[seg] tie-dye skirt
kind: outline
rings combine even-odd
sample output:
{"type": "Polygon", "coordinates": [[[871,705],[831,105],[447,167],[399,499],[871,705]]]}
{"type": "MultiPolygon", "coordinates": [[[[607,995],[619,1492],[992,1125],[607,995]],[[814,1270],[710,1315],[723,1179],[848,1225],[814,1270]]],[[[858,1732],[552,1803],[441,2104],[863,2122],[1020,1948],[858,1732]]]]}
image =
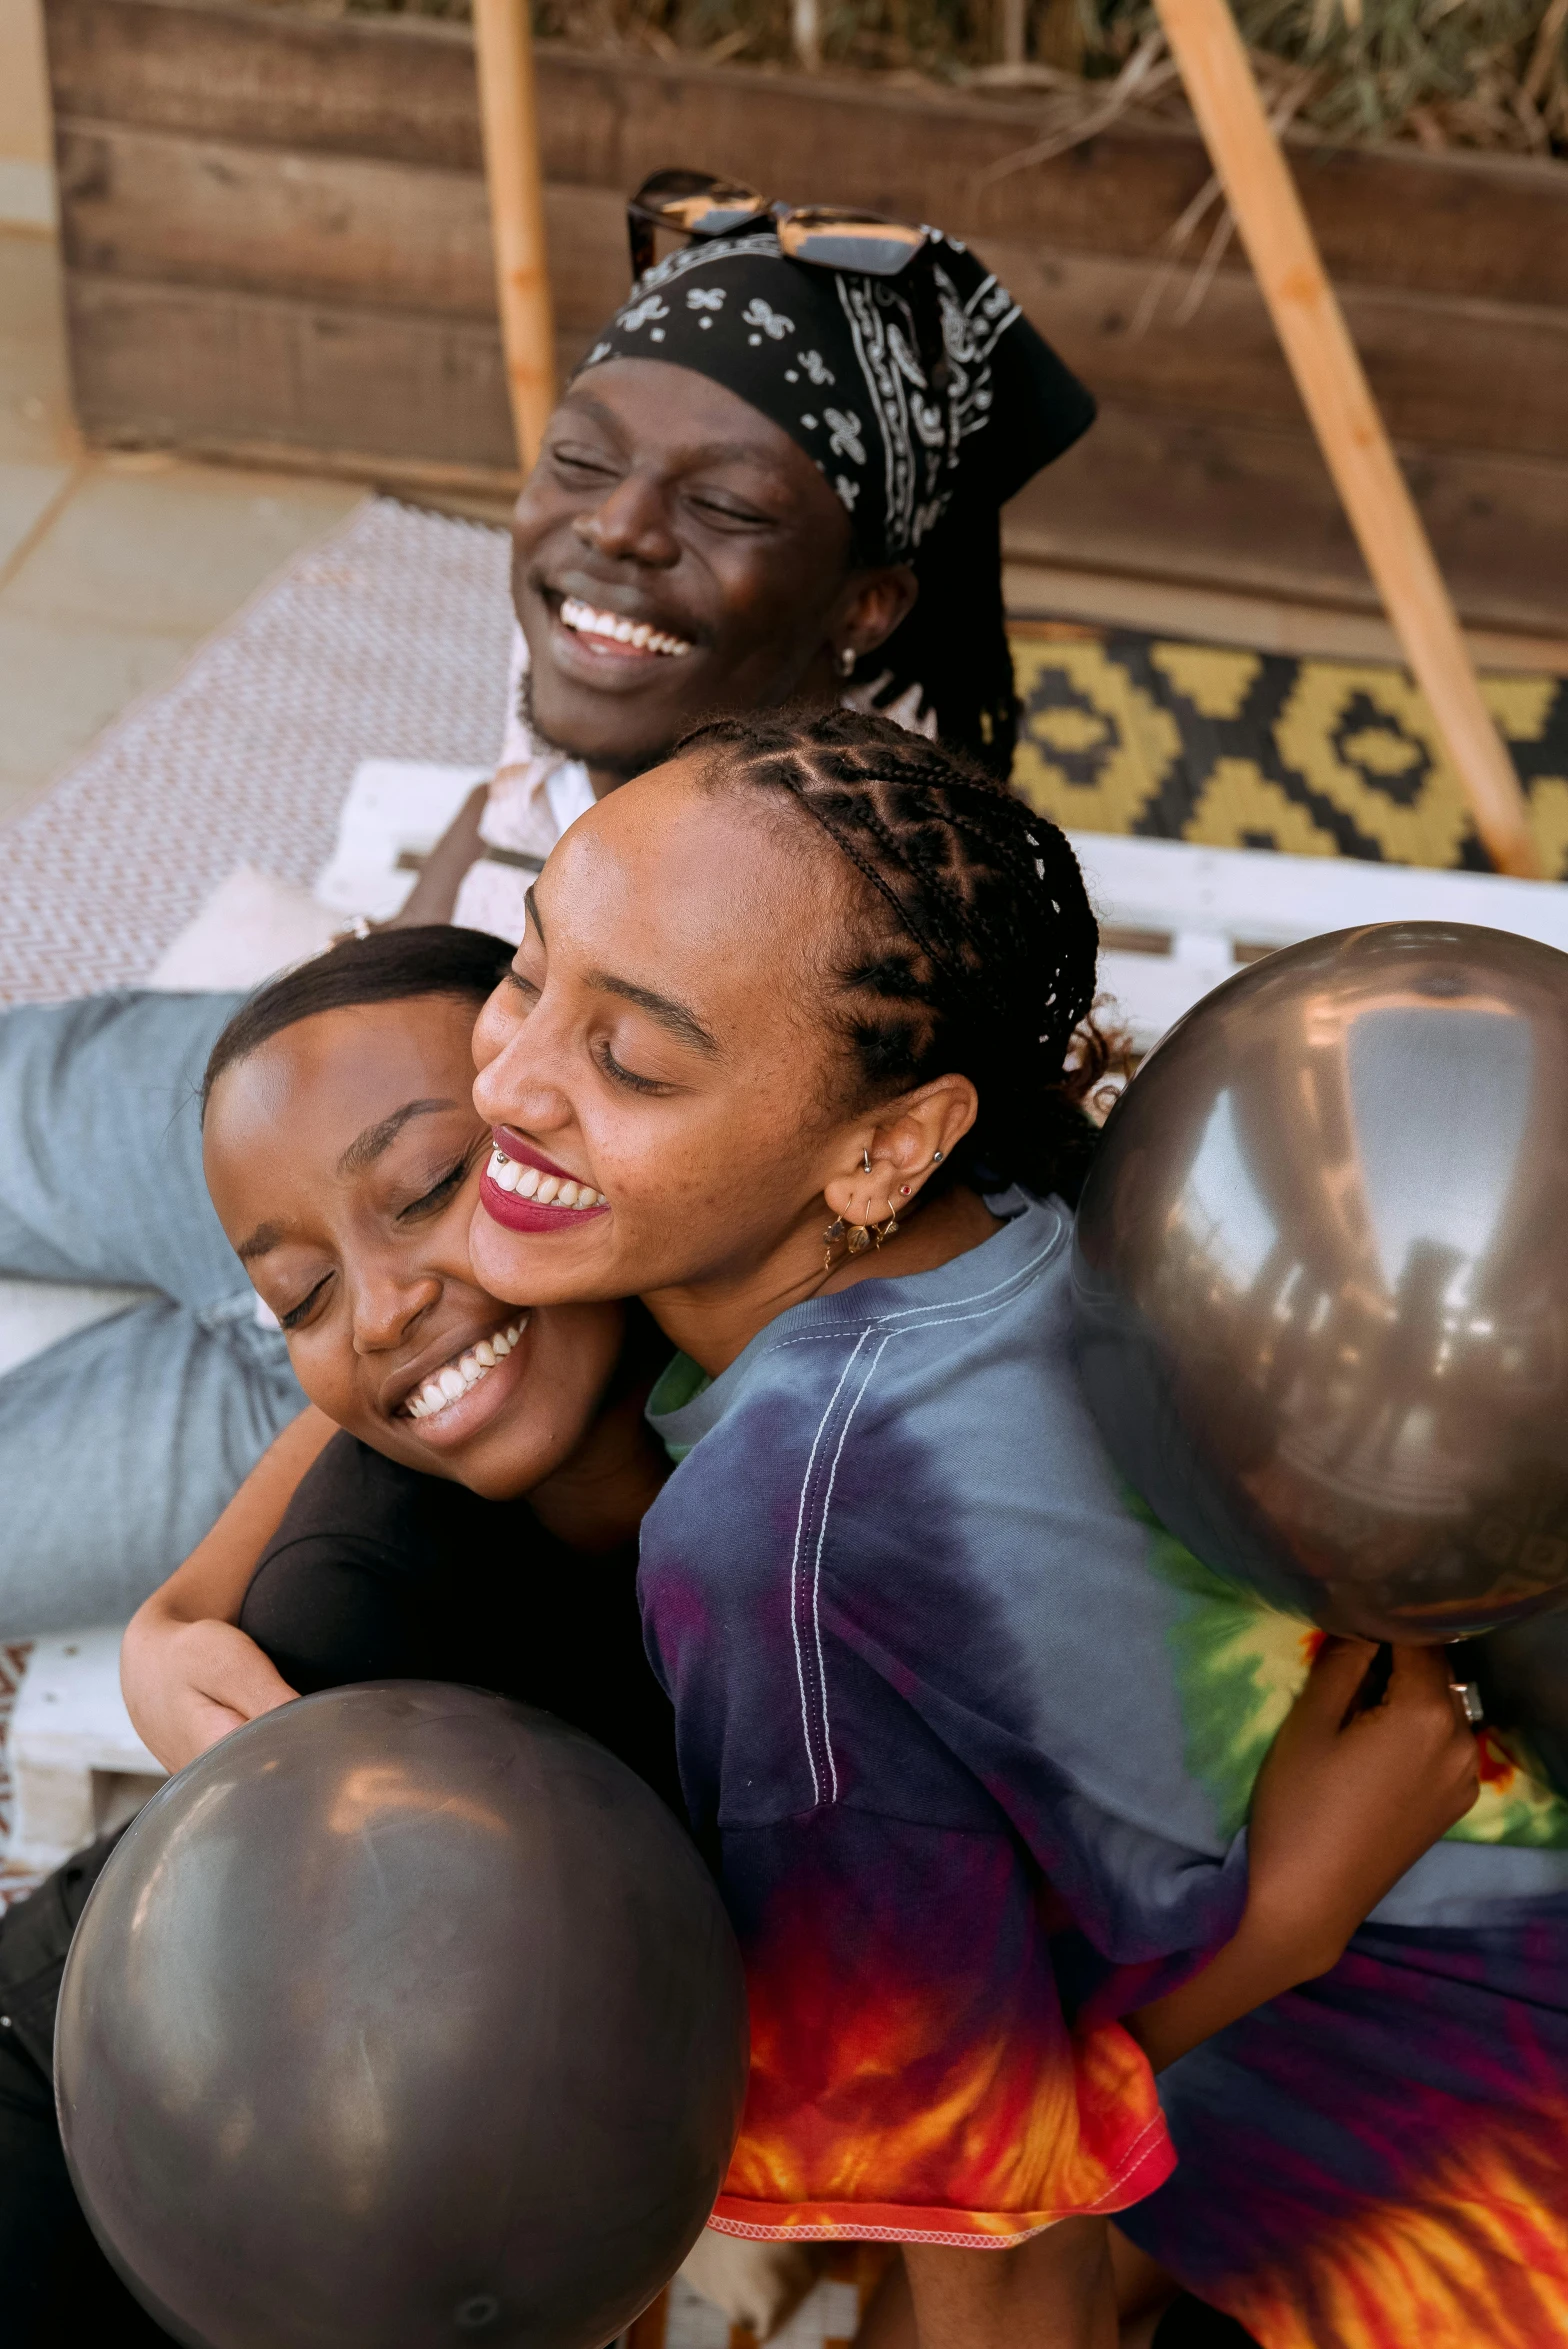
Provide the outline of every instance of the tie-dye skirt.
{"type": "Polygon", "coordinates": [[[1545,2349],[1568,2340],[1568,1899],[1535,1903],[1523,1921],[1480,1930],[1364,1928],[1333,1972],[1262,2008],[1171,2069],[1160,2086],[1179,2161],[1174,2177],[1117,2222],[1193,2292],[1237,2317],[1267,2349],[1545,2349]]]}

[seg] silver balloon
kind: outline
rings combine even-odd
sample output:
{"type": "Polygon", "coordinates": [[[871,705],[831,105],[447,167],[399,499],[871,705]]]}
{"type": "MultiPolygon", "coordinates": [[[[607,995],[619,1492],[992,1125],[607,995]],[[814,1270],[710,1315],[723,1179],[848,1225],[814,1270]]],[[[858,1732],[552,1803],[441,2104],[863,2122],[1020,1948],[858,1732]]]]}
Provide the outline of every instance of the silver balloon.
{"type": "Polygon", "coordinates": [[[1456,925],[1403,923],[1336,933],[1272,955],[1206,997],[1155,1049],[1112,1114],[1080,1205],[1073,1265],[1080,1365],[1090,1404],[1117,1464],[1161,1520],[1205,1561],[1332,1628],[1378,1639],[1442,1641],[1531,1614],[1568,1589],[1568,955],[1509,934],[1456,925]]]}
{"type": "Polygon", "coordinates": [[[467,2342],[599,2349],[647,2303],[682,2259],[712,2210],[738,2127],[746,2075],[745,2009],[739,1955],[713,1884],[690,1840],[643,1782],[596,1744],[548,1715],[474,1690],[410,1682],[345,1688],[305,1699],[239,1730],[171,1781],[132,1825],[88,1902],[65,1969],[56,2039],[57,2093],[68,2162],[95,2233],[129,2285],[168,2332],[199,2349],[412,2349],[467,2342]]]}

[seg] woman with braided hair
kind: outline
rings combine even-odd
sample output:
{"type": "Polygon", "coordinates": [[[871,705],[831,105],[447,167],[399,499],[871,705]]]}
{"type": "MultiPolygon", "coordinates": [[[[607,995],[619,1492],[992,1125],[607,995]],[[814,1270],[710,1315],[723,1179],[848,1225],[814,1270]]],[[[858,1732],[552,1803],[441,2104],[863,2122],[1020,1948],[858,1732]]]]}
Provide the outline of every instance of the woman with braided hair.
{"type": "Polygon", "coordinates": [[[1386,1704],[1354,1711],[1369,1648],[1329,1642],[1260,1777],[1247,1837],[1226,1837],[1186,1760],[1167,1643],[1173,1602],[1148,1570],[1149,1529],[1126,1507],[1079,1398],[1066,1347],[1067,1206],[1092,1138],[1083,1105],[1104,1064],[1091,1026],[1097,930],[1067,841],[991,775],[871,715],[714,722],[570,829],[535,884],[517,961],[478,1021],[476,1102],[495,1136],[470,1239],[476,1273],[495,1296],[550,1302],[640,1295],[679,1352],[648,1407],[677,1469],[644,1519],[639,1591],[650,1658],[674,1704],[683,1792],[736,1924],[748,1967],[753,2069],[742,2134],[712,2226],[760,2240],[873,2239],[901,2243],[922,2349],[1107,2348],[1116,2340],[1104,2217],[1152,2190],[1171,2165],[1151,2071],[1264,1998],[1333,1964],[1367,1910],[1474,1797],[1475,1755],[1432,1652],[1398,1654],[1386,1704]]]}

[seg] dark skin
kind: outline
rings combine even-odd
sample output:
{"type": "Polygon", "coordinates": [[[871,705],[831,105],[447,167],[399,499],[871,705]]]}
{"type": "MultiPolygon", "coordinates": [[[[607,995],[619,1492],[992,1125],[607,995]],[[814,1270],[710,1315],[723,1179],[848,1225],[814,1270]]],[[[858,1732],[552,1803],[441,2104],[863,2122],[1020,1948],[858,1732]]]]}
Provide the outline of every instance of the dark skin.
{"type": "Polygon", "coordinates": [[[312,1405],[279,1436],[198,1548],[136,1614],[122,1648],[122,1683],[141,1735],[166,1766],[177,1769],[241,1722],[289,1701],[294,1692],[237,1623],[250,1578],[303,1476],[339,1426],[403,1464],[500,1500],[526,1493],[536,1517],[586,1558],[613,1553],[630,1538],[668,1467],[640,1418],[644,1389],[634,1383],[605,1405],[621,1357],[625,1312],[614,1303],[521,1310],[486,1293],[468,1263],[467,1236],[487,1136],[469,1101],[471,1000],[432,995],[317,1014],[294,1024],[223,1074],[214,1088],[203,1129],[206,1172],[220,1218],[285,1329],[293,1366],[312,1405]],[[512,1327],[520,1340],[467,1392],[434,1416],[410,1416],[408,1402],[438,1370],[512,1327]]]}
{"type": "Polygon", "coordinates": [[[433,995],[318,1014],[298,1022],[225,1072],[214,1089],[204,1127],[204,1168],[217,1211],[256,1287],[283,1325],[294,1369],[312,1402],[337,1425],[407,1466],[460,1482],[488,1498],[506,1498],[537,1485],[581,1439],[619,1355],[623,1316],[612,1306],[522,1309],[489,1296],[470,1270],[467,1241],[486,1134],[460,1081],[474,1007],[463,997],[433,995]],[[412,1417],[409,1403],[445,1368],[511,1327],[520,1339],[466,1395],[435,1415],[412,1417]]]}
{"type": "Polygon", "coordinates": [[[533,708],[544,735],[584,759],[600,792],[655,763],[699,714],[766,709],[797,698],[825,708],[842,690],[841,655],[868,652],[887,637],[915,601],[914,575],[905,567],[862,568],[851,563],[849,516],[826,480],[791,438],[736,394],[692,371],[655,360],[617,360],[601,364],[571,388],[550,420],[538,460],[513,515],[513,600],[531,655],[533,708]],[[678,658],[605,643],[561,627],[561,606],[569,597],[642,623],[693,647],[678,658]]]}
{"type": "MultiPolygon", "coordinates": [[[[860,657],[885,641],[913,606],[918,588],[908,566],[856,566],[846,511],[817,468],[789,436],[740,397],[693,371],[654,359],[604,362],[568,391],[553,416],[513,517],[512,600],[530,652],[532,709],[542,737],[585,763],[599,796],[660,761],[688,727],[716,712],[749,713],[790,702],[829,708],[842,692],[844,656],[860,657]],[[692,648],[680,656],[619,644],[563,626],[560,615],[568,598],[647,626],[692,648]]],[[[484,792],[474,793],[431,857],[399,922],[449,919],[459,882],[478,851],[484,792]]]]}
{"type": "Polygon", "coordinates": [[[824,1066],[825,1040],[805,1009],[820,991],[809,942],[835,936],[843,921],[838,869],[813,855],[814,826],[753,796],[709,793],[694,758],[668,763],[583,816],[556,848],[531,897],[531,919],[510,974],[484,1009],[474,1032],[478,1108],[608,1198],[610,1212],[541,1236],[504,1229],[481,1206],[470,1240],[476,1270],[504,1292],[583,1300],[639,1293],[671,1341],[716,1375],[768,1321],[807,1297],[868,1278],[928,1270],[986,1239],[997,1224],[975,1192],[959,1185],[922,1205],[924,1183],[974,1122],[975,1086],[954,1072],[874,1110],[846,1097],[842,1070],[824,1066]],[[884,1223],[893,1204],[907,1225],[891,1248],[845,1257],[825,1275],[823,1230],[835,1217],[884,1223]]]}

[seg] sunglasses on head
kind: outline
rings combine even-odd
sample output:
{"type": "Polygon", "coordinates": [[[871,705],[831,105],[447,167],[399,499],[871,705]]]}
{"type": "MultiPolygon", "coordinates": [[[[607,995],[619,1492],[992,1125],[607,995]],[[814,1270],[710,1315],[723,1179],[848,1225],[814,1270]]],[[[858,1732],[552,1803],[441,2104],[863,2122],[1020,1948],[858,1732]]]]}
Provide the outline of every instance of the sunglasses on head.
{"type": "Polygon", "coordinates": [[[733,235],[752,224],[772,224],[784,257],[809,265],[882,277],[894,277],[912,261],[928,242],[924,229],[850,209],[828,206],[795,207],[767,198],[741,184],[690,170],[668,169],[652,174],[628,201],[627,216],[632,272],[636,280],[653,264],[659,230],[697,241],[733,235]]]}

